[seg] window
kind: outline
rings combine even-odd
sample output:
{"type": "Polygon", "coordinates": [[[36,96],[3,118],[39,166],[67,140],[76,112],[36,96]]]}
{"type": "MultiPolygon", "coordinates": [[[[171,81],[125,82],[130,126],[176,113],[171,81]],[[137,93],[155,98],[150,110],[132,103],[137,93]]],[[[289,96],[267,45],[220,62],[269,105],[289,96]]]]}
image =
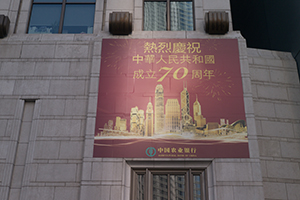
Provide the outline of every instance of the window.
{"type": "Polygon", "coordinates": [[[95,6],[95,0],[33,0],[32,9],[28,29],[28,33],[65,33],[65,34],[72,33],[93,33],[94,18],[95,6]]]}
{"type": "Polygon", "coordinates": [[[211,167],[211,162],[207,161],[187,161],[183,162],[179,161],[161,161],[158,160],[154,161],[127,161],[131,169],[132,174],[131,179],[131,200],[208,200],[208,191],[207,186],[208,184],[207,169],[211,167]],[[146,166],[153,166],[151,167],[144,167],[146,166]]]}
{"type": "Polygon", "coordinates": [[[144,0],[144,31],[164,31],[168,30],[175,31],[194,31],[194,27],[193,0],[144,0]]]}

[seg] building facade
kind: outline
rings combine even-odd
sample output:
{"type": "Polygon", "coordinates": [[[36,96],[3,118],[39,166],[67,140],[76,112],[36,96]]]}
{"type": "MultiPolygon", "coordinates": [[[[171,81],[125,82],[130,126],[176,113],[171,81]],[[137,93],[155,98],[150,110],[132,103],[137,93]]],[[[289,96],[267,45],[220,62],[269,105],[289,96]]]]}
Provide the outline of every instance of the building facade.
{"type": "MultiPolygon", "coordinates": [[[[239,32],[232,30],[229,0],[196,0],[184,2],[182,6],[176,2],[163,1],[158,5],[146,0],[112,0],[54,1],[47,2],[35,0],[1,0],[0,5],[0,15],[9,16],[10,26],[7,36],[0,39],[0,200],[25,200],[96,199],[107,200],[154,199],[174,195],[180,199],[190,199],[213,200],[264,200],[274,199],[295,200],[300,199],[300,88],[296,64],[291,53],[247,48],[245,40],[239,32]],[[93,156],[95,134],[101,136],[101,130],[95,130],[98,92],[101,63],[101,49],[103,39],[236,39],[238,43],[240,65],[248,136],[249,158],[151,158],[155,149],[147,149],[148,158],[102,158],[93,156]],[[226,34],[212,35],[205,32],[205,13],[210,11],[224,11],[229,13],[229,30],[226,34]],[[133,32],[127,35],[112,35],[109,31],[109,14],[113,12],[128,12],[132,14],[133,32]],[[153,9],[166,13],[151,25],[146,27],[148,16],[159,17],[153,14],[153,9]],[[165,184],[169,185],[178,185],[177,189],[173,188],[164,190],[165,184]],[[186,180],[194,180],[194,187],[186,180]],[[190,14],[185,9],[192,10],[194,14],[190,14]],[[180,14],[188,14],[181,17],[185,20],[180,20],[180,14]],[[178,12],[176,19],[171,16],[178,12]],[[161,192],[156,193],[155,187],[161,192]],[[148,190],[144,193],[145,186],[148,190]]],[[[150,99],[144,108],[145,122],[143,128],[146,135],[153,135],[157,118],[164,118],[154,114],[157,99],[153,99],[154,110],[150,99]]],[[[119,118],[107,122],[106,129],[112,129],[117,133],[129,129],[124,114],[119,112],[119,118]]],[[[206,115],[200,110],[197,115],[201,127],[206,115]]],[[[112,90],[114,85],[105,85],[112,90]]],[[[165,124],[169,120],[165,115],[165,124]]]]}

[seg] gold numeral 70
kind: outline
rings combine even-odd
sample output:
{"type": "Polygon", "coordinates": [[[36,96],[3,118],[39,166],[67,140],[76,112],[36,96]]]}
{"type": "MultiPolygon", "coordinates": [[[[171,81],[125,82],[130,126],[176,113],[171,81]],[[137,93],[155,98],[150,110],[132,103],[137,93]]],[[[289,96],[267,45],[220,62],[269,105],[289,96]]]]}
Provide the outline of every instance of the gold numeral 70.
{"type": "MultiPolygon", "coordinates": [[[[177,80],[183,79],[188,73],[188,69],[185,67],[181,67],[176,70],[175,71],[173,74],[173,78],[177,80]],[[178,75],[177,75],[180,69],[183,69],[184,71],[183,75],[179,78],[178,79],[178,75]]],[[[167,67],[163,67],[159,69],[159,71],[164,70],[168,71],[156,82],[162,82],[167,75],[172,71],[173,67],[171,68],[167,67]]]]}

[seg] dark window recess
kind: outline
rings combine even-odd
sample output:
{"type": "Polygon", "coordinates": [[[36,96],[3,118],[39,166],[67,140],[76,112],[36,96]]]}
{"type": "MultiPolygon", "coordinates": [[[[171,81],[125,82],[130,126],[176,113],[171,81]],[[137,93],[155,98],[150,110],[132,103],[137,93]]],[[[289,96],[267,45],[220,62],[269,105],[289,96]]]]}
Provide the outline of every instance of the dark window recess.
{"type": "Polygon", "coordinates": [[[49,34],[60,33],[68,34],[77,33],[93,33],[94,22],[95,4],[95,0],[33,0],[31,14],[27,32],[31,34],[38,33],[36,34],[43,33],[49,34]]]}
{"type": "Polygon", "coordinates": [[[194,17],[193,0],[154,0],[156,1],[150,0],[144,0],[144,14],[143,29],[146,31],[165,31],[169,30],[174,31],[194,31],[194,17]]]}
{"type": "Polygon", "coordinates": [[[167,170],[145,169],[133,169],[132,184],[132,194],[131,199],[136,200],[174,200],[172,199],[181,200],[203,200],[207,199],[207,181],[206,174],[205,170],[195,170],[191,169],[175,170],[167,170]]]}

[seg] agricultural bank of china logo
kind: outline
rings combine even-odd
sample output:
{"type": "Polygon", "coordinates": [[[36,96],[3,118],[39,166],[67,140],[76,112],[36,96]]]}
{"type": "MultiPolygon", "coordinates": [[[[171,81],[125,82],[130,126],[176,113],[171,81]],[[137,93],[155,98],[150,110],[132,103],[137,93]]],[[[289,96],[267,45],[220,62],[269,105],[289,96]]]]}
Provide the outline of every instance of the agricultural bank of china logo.
{"type": "Polygon", "coordinates": [[[153,147],[148,147],[145,152],[147,156],[152,157],[156,154],[156,149],[153,147]]]}

